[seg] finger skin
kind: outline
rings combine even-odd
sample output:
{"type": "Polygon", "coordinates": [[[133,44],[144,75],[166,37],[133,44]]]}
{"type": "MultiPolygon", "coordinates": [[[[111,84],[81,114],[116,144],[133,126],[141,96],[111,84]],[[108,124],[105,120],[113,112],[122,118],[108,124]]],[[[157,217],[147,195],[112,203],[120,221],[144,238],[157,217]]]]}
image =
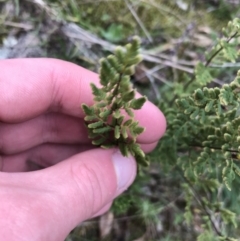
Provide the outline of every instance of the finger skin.
{"type": "MultiPolygon", "coordinates": [[[[0,61],[0,67],[1,71],[0,80],[0,121],[10,123],[17,123],[28,120],[47,112],[58,112],[77,117],[83,118],[84,114],[80,106],[83,102],[88,105],[93,105],[93,100],[90,85],[91,81],[99,86],[99,79],[97,74],[71,63],[54,59],[12,59],[10,60],[4,60],[0,61]]],[[[146,130],[139,138],[139,142],[144,144],[155,142],[162,136],[166,128],[166,121],[164,116],[158,108],[148,101],[141,110],[136,111],[136,118],[141,126],[145,126],[146,130]]]]}
{"type": "MultiPolygon", "coordinates": [[[[0,172],[0,217],[5,217],[0,219],[0,236],[5,240],[13,241],[16,240],[26,241],[31,240],[40,241],[44,240],[53,241],[62,241],[73,228],[83,221],[96,215],[108,205],[115,197],[118,191],[116,174],[111,157],[115,150],[110,150],[94,149],[74,156],[49,168],[34,172],[22,173],[6,173],[0,172]]],[[[136,164],[133,160],[132,164],[132,176],[127,185],[126,188],[131,184],[136,174],[136,164]]]]}
{"type": "Polygon", "coordinates": [[[91,217],[94,218],[100,216],[104,214],[108,211],[109,211],[109,210],[111,207],[113,202],[111,202],[109,203],[103,207],[100,211],[93,215],[95,216],[91,217]]]}
{"type": "MultiPolygon", "coordinates": [[[[0,154],[5,155],[11,155],[26,151],[29,149],[33,148],[45,143],[64,144],[91,144],[91,141],[88,137],[87,129],[83,120],[79,118],[73,117],[59,113],[47,113],[47,114],[39,116],[33,119],[20,123],[8,124],[10,123],[0,123],[0,154]]],[[[153,150],[158,142],[147,144],[141,144],[142,149],[147,153],[153,150]]]]}
{"type": "Polygon", "coordinates": [[[10,155],[0,155],[0,171],[7,172],[25,172],[34,171],[49,167],[54,165],[72,156],[82,152],[88,150],[96,148],[91,145],[80,145],[48,144],[44,144],[38,146],[16,154],[10,155]]]}
{"type": "MultiPolygon", "coordinates": [[[[75,117],[73,117],[59,113],[48,113],[24,122],[11,124],[7,123],[0,123],[0,154],[5,155],[11,155],[26,151],[27,150],[45,143],[62,144],[91,144],[91,141],[88,137],[87,129],[83,120],[75,117]]],[[[149,152],[155,148],[156,144],[155,142],[150,144],[141,144],[142,148],[145,152],[149,152]]]]}
{"type": "Polygon", "coordinates": [[[24,122],[11,124],[7,123],[0,123],[0,154],[14,154],[25,151],[36,146],[46,143],[77,144],[89,144],[92,142],[88,137],[87,129],[83,120],[82,119],[59,113],[48,113],[24,122]]]}
{"type": "MultiPolygon", "coordinates": [[[[0,171],[5,172],[26,172],[40,170],[44,168],[47,168],[60,162],[66,159],[72,157],[70,156],[89,150],[97,148],[91,145],[77,145],[55,144],[43,144],[15,154],[9,155],[0,155],[0,171]]],[[[150,145],[142,144],[141,147],[145,152],[149,152],[153,150],[157,144],[155,143],[150,145]]]]}

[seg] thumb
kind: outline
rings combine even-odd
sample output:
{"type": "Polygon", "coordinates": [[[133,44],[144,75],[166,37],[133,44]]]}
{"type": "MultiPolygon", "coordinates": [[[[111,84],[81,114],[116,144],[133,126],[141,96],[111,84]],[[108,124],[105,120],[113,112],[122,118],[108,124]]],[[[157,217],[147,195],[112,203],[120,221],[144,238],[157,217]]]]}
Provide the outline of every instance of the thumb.
{"type": "MultiPolygon", "coordinates": [[[[131,157],[123,157],[118,150],[114,149],[109,150],[97,149],[93,149],[73,156],[56,165],[39,171],[24,173],[0,173],[1,178],[0,207],[0,233],[1,237],[7,237],[17,235],[23,238],[20,240],[33,240],[30,236],[34,236],[34,240],[62,240],[66,237],[69,232],[81,222],[94,216],[108,204],[118,195],[128,188],[135,178],[136,172],[136,161],[131,157]],[[14,234],[12,234],[12,223],[16,224],[14,227],[14,234]]],[[[13,240],[11,237],[6,240],[13,240]]]]}
{"type": "Polygon", "coordinates": [[[67,219],[72,225],[71,229],[73,228],[81,222],[94,216],[104,207],[131,185],[136,175],[136,163],[133,157],[123,157],[119,151],[115,149],[108,150],[98,149],[93,149],[74,156],[52,167],[42,170],[41,179],[47,180],[46,185],[50,186],[54,188],[55,200],[54,204],[52,208],[56,210],[60,210],[58,220],[62,219],[65,223],[67,219]]]}
{"type": "Polygon", "coordinates": [[[117,196],[127,189],[132,183],[136,174],[136,165],[135,160],[131,157],[123,157],[119,151],[115,149],[110,150],[94,149],[74,156],[63,162],[62,162],[48,170],[52,176],[54,171],[55,180],[58,184],[55,191],[57,191],[59,195],[63,195],[62,200],[58,205],[64,205],[65,201],[71,204],[68,210],[70,216],[76,215],[76,224],[93,216],[97,213],[117,196]]]}

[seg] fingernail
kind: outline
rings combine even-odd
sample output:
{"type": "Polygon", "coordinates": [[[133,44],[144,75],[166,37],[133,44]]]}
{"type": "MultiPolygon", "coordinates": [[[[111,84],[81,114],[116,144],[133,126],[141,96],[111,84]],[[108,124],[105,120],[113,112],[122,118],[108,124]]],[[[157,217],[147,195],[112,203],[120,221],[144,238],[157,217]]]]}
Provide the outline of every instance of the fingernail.
{"type": "Polygon", "coordinates": [[[136,163],[133,157],[132,156],[126,157],[123,156],[120,151],[118,151],[113,154],[112,158],[115,169],[116,174],[117,178],[118,189],[117,194],[118,195],[124,191],[131,185],[135,178],[136,174],[136,163]]]}

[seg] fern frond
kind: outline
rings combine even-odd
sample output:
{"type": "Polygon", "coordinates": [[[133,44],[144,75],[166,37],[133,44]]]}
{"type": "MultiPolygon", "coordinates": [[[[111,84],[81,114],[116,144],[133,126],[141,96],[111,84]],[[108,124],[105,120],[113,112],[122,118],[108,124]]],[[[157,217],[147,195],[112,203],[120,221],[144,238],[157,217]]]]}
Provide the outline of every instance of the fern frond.
{"type": "Polygon", "coordinates": [[[90,107],[84,104],[82,106],[83,110],[86,115],[85,120],[90,133],[89,135],[95,139],[91,142],[95,145],[99,145],[105,148],[113,146],[118,146],[121,152],[125,156],[131,154],[135,157],[139,164],[144,165],[148,164],[144,153],[136,142],[137,136],[141,134],[144,130],[134,119],[134,114],[133,110],[141,109],[147,99],[145,96],[135,99],[135,90],[133,90],[130,81],[130,75],[134,74],[135,66],[141,61],[140,48],[140,42],[139,38],[135,37],[131,44],[127,44],[125,48],[121,47],[117,47],[115,51],[115,55],[111,55],[106,58],[100,60],[100,82],[102,86],[99,88],[95,85],[91,83],[92,92],[94,96],[94,105],[90,107]]]}

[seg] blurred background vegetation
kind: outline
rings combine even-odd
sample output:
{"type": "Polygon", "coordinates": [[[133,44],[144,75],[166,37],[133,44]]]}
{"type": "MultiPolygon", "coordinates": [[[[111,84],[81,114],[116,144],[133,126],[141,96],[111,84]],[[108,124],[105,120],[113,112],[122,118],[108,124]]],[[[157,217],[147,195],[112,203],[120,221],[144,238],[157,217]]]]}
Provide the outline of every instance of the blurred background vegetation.
{"type": "MultiPolygon", "coordinates": [[[[97,72],[99,65],[98,60],[112,52],[116,45],[121,45],[129,42],[134,35],[140,36],[142,40],[143,61],[137,68],[132,80],[136,88],[156,104],[163,100],[169,101],[181,88],[182,80],[188,75],[193,73],[195,64],[200,60],[204,60],[204,52],[210,49],[216,39],[221,36],[221,30],[229,20],[240,16],[240,0],[234,0],[92,0],[0,0],[0,59],[27,57],[46,57],[57,58],[73,62],[97,72]]],[[[150,155],[152,162],[149,168],[140,170],[139,175],[133,186],[116,201],[111,210],[103,216],[86,222],[71,232],[67,240],[71,241],[84,240],[148,241],[194,241],[203,231],[203,215],[196,196],[202,193],[188,194],[195,191],[186,181],[181,171],[174,167],[167,167],[161,163],[164,158],[157,150],[150,155]]],[[[221,66],[214,62],[211,66],[215,72],[214,84],[219,85],[229,82],[234,79],[236,72],[240,68],[240,63],[227,63],[221,66]]],[[[219,192],[225,205],[237,214],[237,223],[240,219],[240,201],[239,188],[234,188],[232,192],[226,191],[223,185],[219,185],[219,192]]],[[[216,227],[223,228],[239,236],[240,229],[231,227],[223,227],[220,220],[215,217],[214,222],[216,227]]],[[[215,240],[214,233],[209,239],[215,240]]]]}

